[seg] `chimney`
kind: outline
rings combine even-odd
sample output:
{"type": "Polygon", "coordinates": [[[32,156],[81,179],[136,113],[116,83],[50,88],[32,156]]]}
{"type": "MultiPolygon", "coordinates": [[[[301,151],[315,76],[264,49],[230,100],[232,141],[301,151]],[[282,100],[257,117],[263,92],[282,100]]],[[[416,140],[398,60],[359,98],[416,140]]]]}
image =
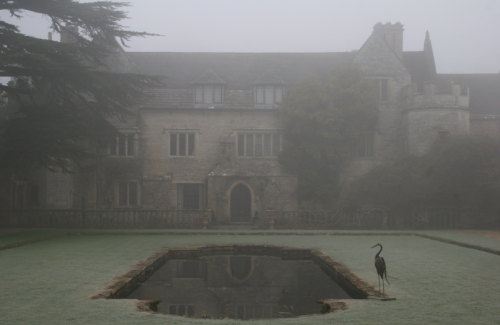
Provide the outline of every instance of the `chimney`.
{"type": "Polygon", "coordinates": [[[63,43],[75,43],[76,41],[76,36],[79,35],[79,31],[78,26],[74,25],[67,24],[67,25],[61,28],[61,33],[60,42],[63,43]]]}
{"type": "Polygon", "coordinates": [[[375,32],[382,36],[389,45],[394,51],[402,61],[403,45],[403,30],[404,32],[403,26],[399,21],[394,24],[389,23],[383,24],[379,22],[374,27],[374,32],[375,32]]]}

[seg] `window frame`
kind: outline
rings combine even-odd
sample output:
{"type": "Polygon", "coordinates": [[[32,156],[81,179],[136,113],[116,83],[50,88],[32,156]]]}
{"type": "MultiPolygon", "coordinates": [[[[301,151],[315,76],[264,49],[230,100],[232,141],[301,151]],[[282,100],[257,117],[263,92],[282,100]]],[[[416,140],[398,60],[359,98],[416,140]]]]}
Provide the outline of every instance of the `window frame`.
{"type": "Polygon", "coordinates": [[[389,78],[372,78],[373,82],[377,84],[376,85],[378,93],[378,101],[381,102],[389,102],[390,94],[390,83],[391,79],[389,78]]]}
{"type": "Polygon", "coordinates": [[[282,102],[285,91],[285,85],[267,84],[259,84],[254,86],[254,100],[255,106],[277,106],[282,102]],[[271,102],[268,102],[268,98],[271,99],[271,102]]]}
{"type": "Polygon", "coordinates": [[[252,131],[243,131],[236,131],[236,157],[239,158],[277,158],[283,147],[283,137],[281,132],[276,132],[262,131],[258,132],[252,131]],[[250,144],[251,148],[248,148],[250,144]]]}
{"type": "Polygon", "coordinates": [[[120,134],[116,137],[115,142],[111,144],[108,148],[108,152],[109,156],[113,157],[122,158],[135,158],[138,154],[138,145],[137,132],[129,132],[125,131],[123,132],[119,132],[120,134]],[[121,153],[123,147],[123,155],[121,153]],[[130,145],[130,140],[133,142],[130,145]],[[132,152],[130,155],[130,150],[132,152]]]}
{"type": "Polygon", "coordinates": [[[120,180],[116,182],[115,194],[116,192],[116,207],[121,208],[141,208],[141,188],[139,180],[120,180]],[[135,198],[136,204],[131,204],[130,187],[131,184],[133,184],[137,187],[135,189],[136,193],[135,198]],[[121,185],[125,183],[127,187],[126,190],[126,194],[127,196],[125,200],[127,204],[122,204],[122,195],[121,197],[122,190],[121,185]]]}
{"type": "Polygon", "coordinates": [[[193,103],[196,105],[208,106],[219,105],[224,105],[224,100],[225,88],[223,84],[212,84],[209,83],[205,84],[193,84],[193,103]],[[220,89],[220,100],[216,100],[218,94],[215,90],[220,89]],[[207,95],[211,92],[210,96],[207,95]],[[201,100],[198,100],[200,96],[201,100]]]}
{"type": "Polygon", "coordinates": [[[189,158],[196,157],[197,148],[198,148],[197,140],[197,136],[198,132],[191,130],[170,130],[168,133],[168,151],[169,157],[182,158],[189,158]],[[175,134],[175,149],[173,143],[173,137],[175,134]],[[182,137],[185,140],[181,140],[182,137]],[[185,147],[182,149],[181,147],[185,147]],[[191,149],[192,144],[192,151],[191,149]]]}
{"type": "Polygon", "coordinates": [[[375,145],[376,141],[375,140],[375,134],[369,133],[370,134],[365,134],[359,137],[351,144],[350,153],[351,158],[371,158],[376,156],[375,145]],[[362,149],[360,147],[361,141],[363,142],[362,149]],[[356,152],[356,154],[353,153],[356,152]]]}
{"type": "Polygon", "coordinates": [[[177,210],[205,210],[205,183],[177,183],[177,210]],[[190,208],[185,208],[185,201],[186,193],[184,192],[187,188],[192,186],[193,188],[197,186],[198,196],[198,208],[188,207],[190,208]]]}

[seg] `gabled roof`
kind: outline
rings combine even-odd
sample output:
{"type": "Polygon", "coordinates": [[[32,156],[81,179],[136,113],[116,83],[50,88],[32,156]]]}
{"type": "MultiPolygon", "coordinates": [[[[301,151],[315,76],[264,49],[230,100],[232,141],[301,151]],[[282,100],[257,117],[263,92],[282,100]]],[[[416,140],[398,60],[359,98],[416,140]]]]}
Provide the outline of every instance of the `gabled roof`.
{"type": "Polygon", "coordinates": [[[210,69],[208,69],[199,77],[194,81],[193,80],[192,84],[225,84],[225,83],[215,72],[210,69]]]}
{"type": "Polygon", "coordinates": [[[405,68],[403,63],[397,54],[389,45],[385,39],[378,33],[374,31],[365,42],[355,56],[354,62],[360,65],[362,71],[368,75],[372,75],[383,76],[383,75],[390,76],[396,74],[400,74],[405,68]]]}
{"type": "Polygon", "coordinates": [[[272,71],[268,70],[256,80],[252,83],[255,85],[284,85],[287,84],[272,71]]]}

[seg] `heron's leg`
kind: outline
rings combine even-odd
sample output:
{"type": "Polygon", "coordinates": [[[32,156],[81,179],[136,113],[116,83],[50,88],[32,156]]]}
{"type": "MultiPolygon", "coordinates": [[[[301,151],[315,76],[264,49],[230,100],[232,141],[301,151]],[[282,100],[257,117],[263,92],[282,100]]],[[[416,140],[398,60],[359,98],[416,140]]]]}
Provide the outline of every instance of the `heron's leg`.
{"type": "Polygon", "coordinates": [[[380,294],[380,278],[378,275],[378,280],[379,292],[380,294]]]}
{"type": "Polygon", "coordinates": [[[383,290],[383,294],[381,295],[385,296],[385,287],[384,280],[382,277],[383,290]]]}

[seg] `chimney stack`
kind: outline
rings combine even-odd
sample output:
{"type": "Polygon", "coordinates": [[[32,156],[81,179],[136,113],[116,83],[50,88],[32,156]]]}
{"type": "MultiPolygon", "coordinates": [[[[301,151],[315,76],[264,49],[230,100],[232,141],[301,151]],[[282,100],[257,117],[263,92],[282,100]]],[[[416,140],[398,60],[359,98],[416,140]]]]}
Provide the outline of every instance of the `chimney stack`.
{"type": "Polygon", "coordinates": [[[389,23],[383,24],[379,22],[374,27],[374,31],[384,38],[385,40],[394,51],[402,61],[403,45],[403,30],[404,32],[403,26],[399,21],[394,24],[389,23]]]}

